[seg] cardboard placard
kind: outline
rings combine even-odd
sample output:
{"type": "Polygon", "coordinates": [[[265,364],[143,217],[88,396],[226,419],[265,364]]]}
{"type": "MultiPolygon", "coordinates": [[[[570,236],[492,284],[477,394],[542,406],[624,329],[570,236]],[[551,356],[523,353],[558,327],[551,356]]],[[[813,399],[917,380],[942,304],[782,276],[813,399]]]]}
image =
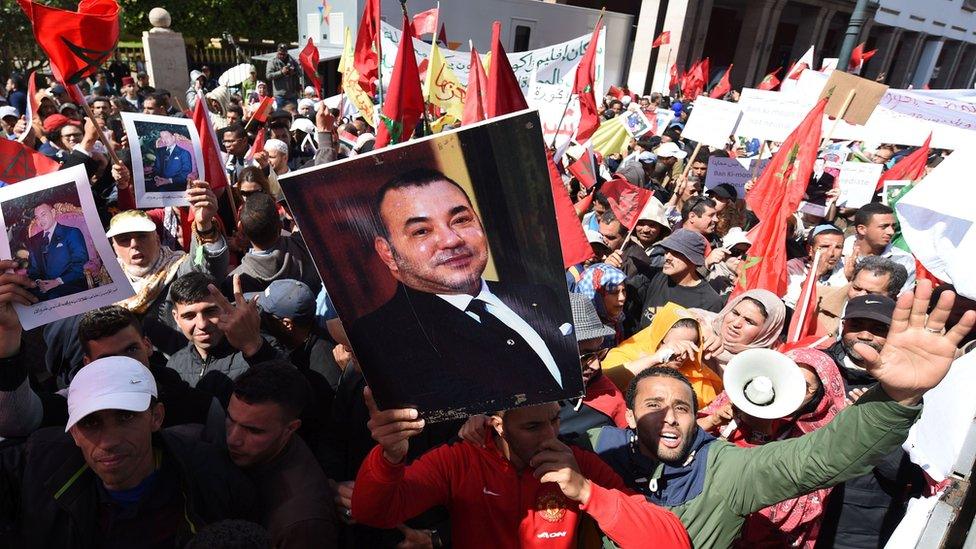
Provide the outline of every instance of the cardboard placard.
{"type": "Polygon", "coordinates": [[[825,111],[825,115],[835,119],[839,117],[851,124],[866,124],[882,98],[888,90],[888,86],[838,70],[833,72],[827,81],[818,99],[830,96],[825,111]],[[848,97],[853,91],[853,98],[845,111],[841,112],[848,97]]]}
{"type": "Polygon", "coordinates": [[[870,202],[874,196],[877,183],[881,175],[883,166],[879,164],[861,162],[847,161],[842,164],[839,179],[840,194],[837,201],[838,207],[858,208],[870,202]]]}
{"type": "Polygon", "coordinates": [[[682,138],[692,140],[719,149],[724,149],[735,129],[741,116],[741,107],[736,103],[700,96],[695,101],[694,108],[682,133],[682,138]]]}

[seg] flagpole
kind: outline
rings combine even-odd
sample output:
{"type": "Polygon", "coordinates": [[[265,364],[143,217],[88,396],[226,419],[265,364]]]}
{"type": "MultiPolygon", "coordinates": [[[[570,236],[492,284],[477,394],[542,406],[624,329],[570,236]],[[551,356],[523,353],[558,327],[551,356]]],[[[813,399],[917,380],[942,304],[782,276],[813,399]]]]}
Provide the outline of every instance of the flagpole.
{"type": "MultiPolygon", "coordinates": [[[[550,147],[555,148],[556,139],[558,138],[559,130],[564,120],[570,104],[574,95],[571,91],[559,121],[556,127],[556,132],[550,147]]],[[[605,7],[601,9],[596,25],[598,28],[601,23],[605,12],[605,7]]],[[[578,66],[576,70],[580,70],[578,66]]]]}
{"type": "Polygon", "coordinates": [[[810,312],[808,307],[810,294],[813,290],[813,287],[816,283],[817,276],[816,272],[818,268],[821,251],[817,249],[811,265],[812,275],[813,275],[805,286],[804,291],[799,295],[803,301],[801,308],[797,312],[799,316],[795,325],[795,332],[789,334],[790,342],[794,342],[800,340],[799,331],[801,330],[806,318],[810,312]]]}
{"type": "Polygon", "coordinates": [[[671,93],[669,82],[669,68],[671,63],[670,58],[670,37],[668,43],[666,44],[667,48],[665,68],[665,73],[666,73],[663,84],[664,88],[664,95],[670,95],[671,93]]]}

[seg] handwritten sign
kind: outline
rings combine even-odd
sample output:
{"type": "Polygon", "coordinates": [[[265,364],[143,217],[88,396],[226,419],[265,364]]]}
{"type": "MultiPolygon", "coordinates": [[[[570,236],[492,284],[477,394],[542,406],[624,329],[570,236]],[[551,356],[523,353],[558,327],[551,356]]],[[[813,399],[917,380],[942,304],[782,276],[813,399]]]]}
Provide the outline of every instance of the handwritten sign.
{"type": "Polygon", "coordinates": [[[739,121],[741,114],[740,106],[735,103],[701,96],[695,100],[694,108],[682,133],[682,138],[692,140],[719,149],[724,149],[730,137],[733,133],[739,121]]]}
{"type": "Polygon", "coordinates": [[[883,166],[881,164],[847,161],[842,164],[839,179],[840,194],[836,204],[841,207],[858,208],[870,202],[874,196],[877,182],[881,175],[883,166]]]}
{"type": "MultiPolygon", "coordinates": [[[[546,84],[572,87],[576,69],[591,39],[590,33],[568,41],[538,49],[507,54],[522,91],[527,97],[533,79],[546,84]]],[[[384,86],[388,86],[402,34],[400,30],[384,22],[381,26],[382,64],[381,70],[384,86]]],[[[470,52],[439,47],[445,62],[457,77],[461,85],[466,87],[470,68],[470,52]]],[[[600,33],[595,61],[595,86],[598,98],[604,89],[606,38],[606,28],[600,33]]],[[[418,65],[430,57],[432,45],[414,38],[414,47],[418,65]]]]}
{"type": "Polygon", "coordinates": [[[742,116],[734,133],[738,136],[749,137],[765,140],[781,142],[797,127],[815,103],[816,98],[808,96],[788,94],[773,91],[744,88],[738,104],[742,112],[742,116]]]}
{"type": "Polygon", "coordinates": [[[770,159],[759,160],[755,159],[744,159],[720,157],[710,157],[708,164],[705,183],[706,189],[711,189],[721,184],[727,183],[735,186],[739,198],[743,198],[745,194],[745,184],[751,179],[762,173],[770,159]]]}

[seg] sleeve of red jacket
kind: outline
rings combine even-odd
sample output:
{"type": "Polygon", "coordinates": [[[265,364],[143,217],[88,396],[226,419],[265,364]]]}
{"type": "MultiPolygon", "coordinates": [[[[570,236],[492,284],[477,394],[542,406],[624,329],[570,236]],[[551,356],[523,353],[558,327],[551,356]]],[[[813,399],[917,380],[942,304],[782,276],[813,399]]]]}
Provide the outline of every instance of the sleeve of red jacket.
{"type": "Polygon", "coordinates": [[[358,472],[352,498],[352,518],[359,523],[381,528],[391,528],[437,505],[447,504],[450,492],[450,472],[459,454],[455,445],[444,445],[428,452],[408,466],[402,464],[391,464],[383,455],[381,446],[377,445],[365,459],[358,472]]]}
{"type": "Polygon", "coordinates": [[[580,508],[597,521],[599,528],[619,546],[625,549],[632,547],[649,547],[673,549],[684,549],[692,547],[685,528],[676,515],[665,509],[649,502],[643,495],[635,494],[625,487],[623,480],[605,463],[592,453],[583,451],[575,451],[576,457],[582,473],[591,481],[591,495],[587,503],[580,508]]]}

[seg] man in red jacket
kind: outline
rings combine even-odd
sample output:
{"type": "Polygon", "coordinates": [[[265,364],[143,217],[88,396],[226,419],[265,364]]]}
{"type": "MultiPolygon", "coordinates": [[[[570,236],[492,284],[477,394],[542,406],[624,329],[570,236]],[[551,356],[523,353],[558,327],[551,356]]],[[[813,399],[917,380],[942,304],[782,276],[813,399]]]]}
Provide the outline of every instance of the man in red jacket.
{"type": "Polygon", "coordinates": [[[459,547],[531,547],[564,548],[577,546],[577,532],[584,512],[590,516],[605,534],[621,547],[690,548],[686,531],[674,515],[627,490],[620,477],[594,454],[567,446],[556,438],[559,430],[559,405],[554,403],[512,409],[490,416],[491,434],[482,447],[466,442],[442,446],[428,452],[407,466],[403,464],[410,438],[420,433],[425,425],[414,409],[378,410],[368,387],[364,394],[370,414],[369,428],[377,443],[360,468],[352,498],[352,519],[376,527],[391,528],[436,505],[446,505],[452,520],[452,542],[459,547]]]}

